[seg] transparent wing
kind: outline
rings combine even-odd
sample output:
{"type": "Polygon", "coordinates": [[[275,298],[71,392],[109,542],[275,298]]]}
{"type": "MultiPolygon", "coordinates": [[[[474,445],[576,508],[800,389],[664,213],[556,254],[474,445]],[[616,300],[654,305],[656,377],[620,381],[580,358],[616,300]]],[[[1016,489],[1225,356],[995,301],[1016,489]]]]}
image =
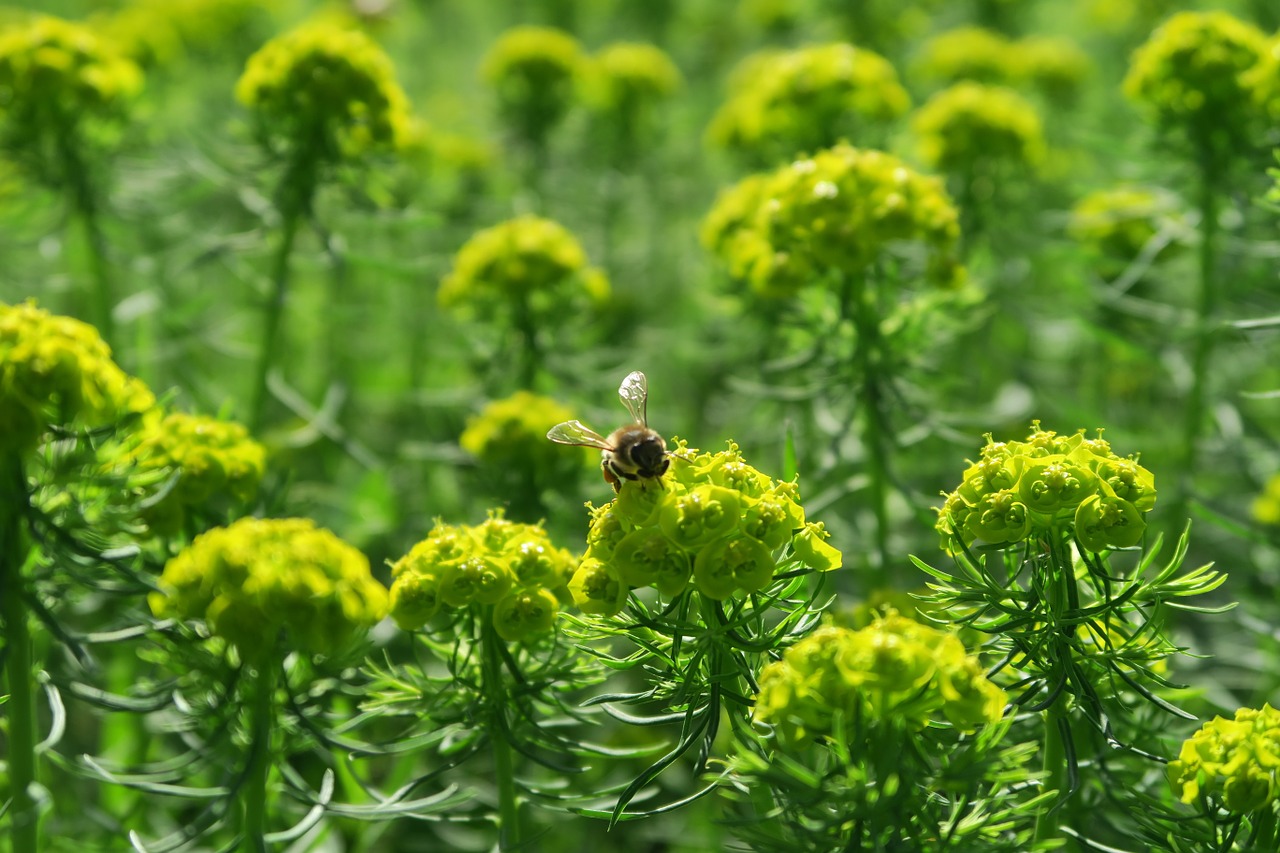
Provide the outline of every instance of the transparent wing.
{"type": "Polygon", "coordinates": [[[647,426],[647,380],[644,373],[635,371],[626,376],[620,385],[619,392],[620,399],[630,414],[634,422],[647,426]]]}
{"type": "Polygon", "coordinates": [[[567,445],[592,447],[604,450],[614,450],[606,439],[577,420],[572,420],[558,424],[550,429],[547,434],[547,438],[554,442],[567,445]]]}

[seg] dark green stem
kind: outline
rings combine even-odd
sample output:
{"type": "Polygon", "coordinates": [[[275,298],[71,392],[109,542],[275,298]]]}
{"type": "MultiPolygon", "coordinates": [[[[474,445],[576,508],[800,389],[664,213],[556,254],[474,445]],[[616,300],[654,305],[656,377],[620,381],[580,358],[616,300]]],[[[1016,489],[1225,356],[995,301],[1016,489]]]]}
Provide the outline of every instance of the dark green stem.
{"type": "Polygon", "coordinates": [[[253,853],[267,853],[268,847],[265,838],[267,830],[267,799],[268,779],[272,764],[271,740],[274,720],[274,694],[277,662],[269,653],[263,655],[257,665],[256,677],[252,679],[250,717],[251,743],[248,764],[245,770],[245,780],[240,793],[244,819],[242,848],[253,853]]]}
{"type": "MultiPolygon", "coordinates": [[[[1053,805],[1041,811],[1037,817],[1034,837],[1038,841],[1058,838],[1062,811],[1061,807],[1068,785],[1067,723],[1068,694],[1064,690],[1043,713],[1044,735],[1042,756],[1045,790],[1057,791],[1053,805]]],[[[1071,667],[1072,650],[1069,638],[1073,630],[1068,619],[1072,611],[1079,610],[1071,552],[1065,539],[1055,532],[1046,544],[1048,552],[1047,563],[1040,568],[1045,571],[1044,594],[1050,625],[1062,625],[1061,636],[1053,638],[1057,646],[1056,667],[1071,667]]]]}
{"type": "Polygon", "coordinates": [[[888,496],[889,491],[888,462],[888,449],[884,427],[884,390],[880,373],[882,344],[877,289],[869,278],[863,277],[854,282],[849,298],[855,329],[853,361],[858,380],[861,384],[862,422],[862,437],[870,486],[872,506],[876,521],[876,549],[879,559],[880,583],[885,583],[890,562],[888,496]]]}
{"type": "Polygon", "coordinates": [[[1036,819],[1034,839],[1038,841],[1057,839],[1060,833],[1061,802],[1066,790],[1068,769],[1066,747],[1063,737],[1063,728],[1066,716],[1066,700],[1063,694],[1043,714],[1045,731],[1042,749],[1042,766],[1045,777],[1043,789],[1057,791],[1055,804],[1041,810],[1036,819]]]}
{"type": "Polygon", "coordinates": [[[0,613],[4,621],[5,661],[9,700],[4,707],[8,717],[8,782],[12,799],[9,813],[13,851],[39,851],[38,810],[30,788],[37,782],[35,706],[33,688],[33,660],[27,608],[24,601],[25,585],[21,571],[28,554],[23,539],[23,511],[27,504],[27,494],[22,462],[16,455],[10,453],[0,459],[0,613]]]}
{"type": "Polygon", "coordinates": [[[522,341],[521,366],[519,373],[520,389],[534,391],[537,377],[541,370],[543,361],[543,353],[538,333],[538,325],[527,296],[522,292],[516,296],[513,306],[514,323],[522,341]]]}
{"type": "Polygon", "coordinates": [[[499,851],[519,850],[523,841],[518,793],[515,782],[515,764],[513,750],[509,741],[509,729],[506,721],[507,707],[507,695],[501,646],[504,642],[492,624],[492,607],[486,607],[483,613],[482,638],[484,669],[483,693],[488,698],[491,715],[488,725],[488,733],[493,755],[495,779],[498,795],[499,851]]]}
{"type": "Polygon", "coordinates": [[[115,299],[105,240],[100,223],[97,191],[81,151],[77,134],[69,127],[57,135],[57,145],[72,210],[82,229],[93,279],[93,322],[103,339],[111,346],[116,345],[113,312],[115,299]]]}
{"type": "Polygon", "coordinates": [[[1199,289],[1196,306],[1194,347],[1192,361],[1192,384],[1185,408],[1178,489],[1171,522],[1180,528],[1190,502],[1198,457],[1198,443],[1207,405],[1207,392],[1215,333],[1212,322],[1220,296],[1214,273],[1216,262],[1216,241],[1218,226],[1217,170],[1210,156],[1205,155],[1200,158],[1199,181],[1199,208],[1201,232],[1198,261],[1199,273],[1199,289]]]}

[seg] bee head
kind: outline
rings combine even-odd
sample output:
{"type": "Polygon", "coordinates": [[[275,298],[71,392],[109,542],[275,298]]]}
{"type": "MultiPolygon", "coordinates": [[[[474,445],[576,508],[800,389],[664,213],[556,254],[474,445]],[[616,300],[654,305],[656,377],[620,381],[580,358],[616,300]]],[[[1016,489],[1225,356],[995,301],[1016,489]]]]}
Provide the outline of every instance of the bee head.
{"type": "Polygon", "coordinates": [[[654,432],[642,439],[630,448],[630,459],[640,471],[660,476],[667,469],[666,448],[665,441],[654,432]]]}

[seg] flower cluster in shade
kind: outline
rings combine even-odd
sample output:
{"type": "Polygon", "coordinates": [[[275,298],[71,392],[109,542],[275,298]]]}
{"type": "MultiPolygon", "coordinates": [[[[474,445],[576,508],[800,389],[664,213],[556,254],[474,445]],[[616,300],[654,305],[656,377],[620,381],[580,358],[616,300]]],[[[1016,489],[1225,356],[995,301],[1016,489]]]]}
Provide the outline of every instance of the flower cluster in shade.
{"type": "Polygon", "coordinates": [[[111,133],[127,115],[129,104],[142,90],[143,76],[138,66],[118,51],[108,39],[100,38],[90,27],[53,17],[38,16],[0,31],[0,137],[7,148],[30,154],[71,137],[78,142],[93,134],[111,133]]]}
{"type": "Polygon", "coordinates": [[[734,75],[733,92],[708,125],[707,139],[713,145],[739,153],[752,162],[771,164],[835,144],[843,138],[881,140],[889,123],[908,112],[911,102],[892,65],[877,53],[845,43],[834,43],[784,51],[772,51],[749,57],[734,75]]]}
{"type": "Polygon", "coordinates": [[[1224,156],[1247,150],[1257,140],[1264,113],[1261,101],[1267,97],[1266,80],[1258,71],[1269,49],[1268,39],[1260,29],[1223,11],[1180,12],[1164,22],[1134,54],[1124,85],[1125,93],[1145,110],[1163,131],[1185,136],[1200,156],[1224,156]]]}
{"type": "Polygon", "coordinates": [[[556,28],[537,26],[519,26],[504,32],[483,57],[481,72],[484,81],[494,90],[502,120],[524,141],[539,146],[551,128],[561,121],[572,106],[586,60],[581,46],[573,36],[556,28]]]}
{"type": "Polygon", "coordinates": [[[841,144],[767,174],[750,176],[721,194],[702,224],[702,243],[723,262],[733,278],[746,282],[758,296],[787,297],[812,284],[828,281],[830,274],[858,275],[885,256],[891,244],[912,242],[923,245],[927,257],[926,280],[939,287],[955,287],[964,281],[964,271],[957,261],[956,244],[960,234],[957,212],[939,178],[921,175],[890,154],[841,144]]]}
{"type": "Polygon", "coordinates": [[[121,370],[111,358],[110,349],[92,326],[69,317],[52,315],[31,301],[17,305],[0,305],[0,451],[24,453],[34,448],[51,426],[86,428],[106,426],[151,409],[155,404],[154,396],[142,382],[121,370]]]}
{"type": "Polygon", "coordinates": [[[266,466],[266,451],[241,424],[198,415],[171,413],[163,417],[158,412],[145,420],[129,450],[144,468],[171,470],[170,478],[159,498],[147,506],[145,515],[152,528],[159,531],[180,530],[189,514],[218,509],[226,504],[243,505],[256,497],[266,466]]]}
{"type": "Polygon", "coordinates": [[[794,564],[792,559],[821,572],[842,566],[842,554],[827,543],[822,525],[806,523],[795,482],[777,482],[745,462],[734,443],[719,453],[699,453],[680,442],[671,453],[670,468],[662,478],[646,482],[626,481],[612,503],[593,509],[587,549],[568,587],[582,612],[608,616],[620,611],[631,588],[653,587],[666,598],[678,596],[691,586],[702,596],[717,601],[763,589],[771,584],[780,564],[794,564]]]}
{"type": "Polygon", "coordinates": [[[929,166],[951,174],[980,172],[1004,165],[1022,169],[1033,168],[1044,159],[1045,145],[1042,123],[1036,107],[1012,89],[971,82],[962,82],[934,94],[912,117],[912,129],[918,141],[920,156],[929,166]]]}
{"type": "Polygon", "coordinates": [[[319,21],[301,26],[270,41],[250,58],[236,88],[237,99],[250,110],[265,142],[275,149],[328,162],[355,159],[373,152],[394,150],[403,145],[413,126],[407,97],[397,83],[392,62],[379,45],[362,32],[319,21]]]}
{"type": "Polygon", "coordinates": [[[1157,235],[1174,231],[1178,225],[1174,201],[1168,193],[1148,188],[1132,186],[1119,186],[1088,193],[1072,208],[1067,232],[1098,260],[1106,274],[1117,274],[1140,255],[1157,235]]]}
{"type": "Polygon", "coordinates": [[[587,60],[583,72],[583,97],[587,106],[595,112],[620,117],[633,117],[649,108],[655,103],[674,94],[683,84],[683,77],[671,58],[659,48],[650,44],[634,42],[618,42],[601,48],[587,60]]]}
{"type": "Polygon", "coordinates": [[[1055,102],[1071,101],[1093,69],[1087,53],[1075,42],[1066,37],[1035,35],[1013,41],[999,32],[979,27],[961,27],[940,34],[925,44],[912,70],[920,77],[947,85],[967,81],[1018,88],[1024,86],[1038,90],[1055,102]]]}
{"type": "Polygon", "coordinates": [[[573,413],[555,400],[525,391],[520,391],[509,397],[489,402],[478,415],[470,419],[459,440],[461,447],[475,458],[486,468],[493,471],[527,473],[535,483],[547,484],[570,478],[583,469],[582,461],[546,440],[549,428],[572,419],[573,413]]]}
{"type": "Polygon", "coordinates": [[[793,749],[819,738],[873,732],[877,725],[900,725],[917,730],[942,717],[965,732],[1000,720],[1007,700],[1005,692],[987,678],[976,656],[968,654],[962,642],[952,634],[893,613],[858,631],[836,626],[823,626],[795,644],[760,673],[754,721],[772,726],[780,745],[793,749]]]}
{"type": "Polygon", "coordinates": [[[516,303],[536,297],[562,299],[585,297],[594,304],[605,301],[609,295],[609,282],[602,271],[588,265],[585,251],[573,234],[557,222],[532,215],[524,215],[477,232],[465,243],[455,256],[451,272],[443,279],[438,294],[440,305],[447,307],[497,302],[516,303]]]}
{"type": "Polygon", "coordinates": [[[501,638],[510,641],[520,641],[540,636],[554,627],[556,614],[568,600],[567,586],[577,563],[570,551],[554,546],[542,527],[508,521],[499,515],[494,515],[476,526],[456,526],[437,523],[428,536],[392,565],[393,581],[390,593],[391,615],[403,630],[419,629],[439,615],[454,613],[477,606],[491,607],[490,621],[501,638]]]}
{"type": "Polygon", "coordinates": [[[1072,534],[1081,547],[1092,552],[1136,546],[1146,530],[1145,514],[1153,508],[1156,498],[1154,475],[1133,457],[1118,457],[1102,437],[1087,438],[1083,429],[1069,436],[1041,429],[1037,421],[1025,441],[995,442],[989,434],[979,462],[969,464],[957,489],[946,495],[936,526],[947,550],[954,552],[978,542],[988,545],[1005,545],[1028,541],[1058,541],[1072,534]]]}
{"type": "Polygon", "coordinates": [[[1242,708],[1237,710],[1233,719],[1217,717],[1206,724],[1183,743],[1177,759],[1168,764],[1167,774],[1175,792],[1184,803],[1191,804],[1201,797],[1212,796],[1229,812],[1238,815],[1270,809],[1280,796],[1280,711],[1265,703],[1261,709],[1242,708]]]}
{"type": "Polygon", "coordinates": [[[1252,517],[1261,524],[1280,527],[1280,472],[1270,478],[1263,490],[1255,499],[1252,505],[1252,517]]]}
{"type": "Polygon", "coordinates": [[[243,519],[198,535],[188,547],[168,561],[148,602],[156,617],[203,621],[210,633],[235,645],[243,658],[253,658],[295,650],[317,654],[334,654],[347,648],[387,613],[387,591],[372,577],[367,559],[356,549],[308,519],[243,519]]]}
{"type": "Polygon", "coordinates": [[[262,0],[132,0],[101,19],[99,26],[103,34],[119,45],[128,56],[144,67],[160,66],[173,62],[189,51],[219,49],[231,39],[243,34],[256,18],[266,18],[265,12],[270,3],[262,0]]]}

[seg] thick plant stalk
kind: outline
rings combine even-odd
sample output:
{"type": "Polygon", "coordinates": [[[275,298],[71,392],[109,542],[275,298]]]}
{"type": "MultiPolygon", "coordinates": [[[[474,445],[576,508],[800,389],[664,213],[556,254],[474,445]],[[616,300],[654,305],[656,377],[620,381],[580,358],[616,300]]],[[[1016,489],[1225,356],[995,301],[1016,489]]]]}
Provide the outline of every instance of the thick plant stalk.
{"type": "Polygon", "coordinates": [[[27,609],[24,600],[25,586],[21,571],[27,555],[22,533],[23,509],[28,505],[22,462],[11,452],[0,458],[0,611],[4,620],[5,661],[9,700],[3,707],[8,717],[8,779],[12,800],[9,816],[11,824],[12,850],[17,851],[36,851],[40,849],[37,804],[31,794],[31,787],[37,782],[35,708],[32,673],[33,661],[27,609]]]}
{"type": "Polygon", "coordinates": [[[1055,803],[1041,809],[1037,815],[1034,838],[1037,842],[1059,838],[1060,832],[1059,824],[1061,811],[1060,805],[1067,785],[1068,762],[1063,734],[1067,719],[1064,707],[1066,697],[1060,696],[1043,714],[1045,731],[1042,749],[1042,766],[1045,777],[1044,785],[1046,790],[1053,790],[1058,793],[1055,803]]]}
{"type": "Polygon", "coordinates": [[[251,749],[241,793],[244,821],[243,825],[244,849],[256,853],[267,853],[268,849],[265,838],[267,827],[267,785],[271,767],[271,738],[274,720],[273,698],[277,664],[268,654],[260,658],[252,685],[253,692],[250,711],[251,749]]]}
{"type": "Polygon", "coordinates": [[[881,359],[881,342],[876,288],[866,277],[847,283],[849,306],[855,328],[855,346],[853,360],[858,379],[861,383],[862,435],[873,511],[876,521],[875,541],[882,584],[886,579],[890,562],[888,496],[889,492],[888,457],[889,450],[883,425],[883,377],[879,375],[881,359]]]}
{"type": "Polygon", "coordinates": [[[58,136],[58,151],[66,181],[71,208],[82,229],[93,279],[93,292],[91,302],[93,306],[92,321],[105,341],[112,346],[116,346],[113,311],[115,299],[114,288],[107,256],[106,243],[100,224],[97,193],[73,131],[65,129],[58,136]]]}
{"type": "Polygon", "coordinates": [[[485,695],[489,698],[492,711],[488,734],[492,750],[498,797],[499,851],[520,850],[523,837],[520,820],[520,806],[514,776],[515,771],[513,750],[508,739],[508,729],[505,719],[507,699],[500,645],[504,642],[492,624],[492,607],[486,607],[482,630],[483,660],[483,684],[485,695]]]}

